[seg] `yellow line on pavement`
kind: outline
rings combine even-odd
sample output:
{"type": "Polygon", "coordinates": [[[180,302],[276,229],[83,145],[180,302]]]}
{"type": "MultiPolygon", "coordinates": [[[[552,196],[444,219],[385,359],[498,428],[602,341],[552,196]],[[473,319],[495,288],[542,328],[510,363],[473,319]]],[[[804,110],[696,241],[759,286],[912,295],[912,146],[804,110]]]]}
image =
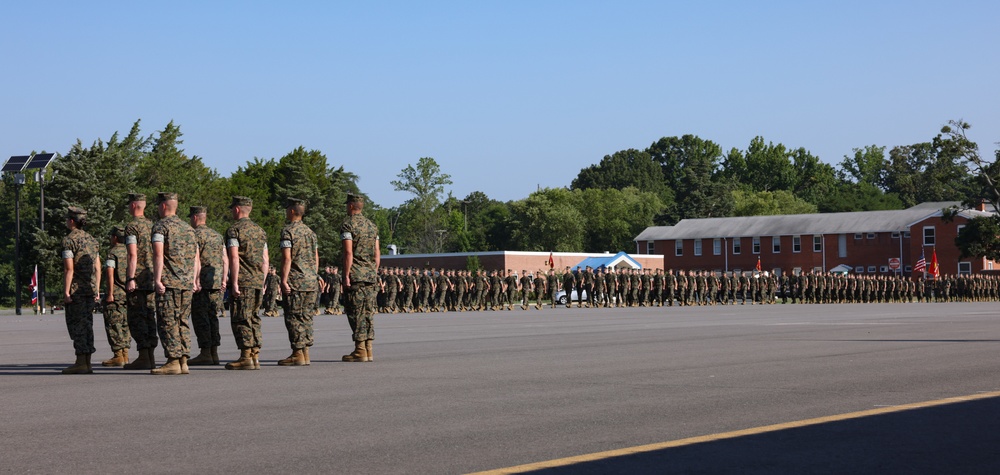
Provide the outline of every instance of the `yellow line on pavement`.
{"type": "Polygon", "coordinates": [[[764,426],[734,431],[694,437],[659,443],[631,447],[539,462],[475,473],[470,475],[492,475],[521,473],[549,468],[561,467],[579,463],[588,462],[702,443],[815,425],[924,408],[997,397],[1000,397],[1000,391],[996,391],[908,404],[884,407],[868,410],[764,426]]]}

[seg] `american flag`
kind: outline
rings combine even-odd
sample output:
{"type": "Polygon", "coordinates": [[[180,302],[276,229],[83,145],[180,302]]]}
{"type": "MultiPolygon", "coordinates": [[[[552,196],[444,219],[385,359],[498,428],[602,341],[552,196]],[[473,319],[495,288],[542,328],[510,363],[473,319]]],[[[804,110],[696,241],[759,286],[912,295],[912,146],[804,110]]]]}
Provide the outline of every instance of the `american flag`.
{"type": "Polygon", "coordinates": [[[919,260],[918,260],[913,268],[913,272],[924,272],[926,269],[926,260],[924,255],[922,251],[922,254],[919,260]]]}
{"type": "Polygon", "coordinates": [[[38,274],[37,269],[37,264],[34,269],[34,273],[31,280],[29,286],[32,292],[31,304],[35,305],[38,301],[38,289],[37,278],[38,274]]]}

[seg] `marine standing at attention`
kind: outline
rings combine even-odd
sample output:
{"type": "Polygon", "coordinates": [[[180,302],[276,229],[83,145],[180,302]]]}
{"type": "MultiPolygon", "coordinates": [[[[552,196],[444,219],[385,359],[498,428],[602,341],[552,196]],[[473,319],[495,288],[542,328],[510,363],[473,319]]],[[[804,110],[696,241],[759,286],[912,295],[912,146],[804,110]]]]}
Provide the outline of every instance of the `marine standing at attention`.
{"type": "Polygon", "coordinates": [[[290,356],[277,362],[280,366],[304,366],[310,364],[309,348],[314,344],[313,331],[313,322],[317,307],[316,293],[319,286],[319,263],[318,244],[316,235],[302,220],[306,210],[305,200],[294,198],[286,198],[286,217],[289,223],[282,229],[279,242],[282,259],[280,275],[280,284],[283,297],[284,319],[292,352],[290,356]]]}
{"type": "Polygon", "coordinates": [[[128,197],[129,214],[134,218],[125,228],[125,242],[128,262],[126,287],[128,304],[127,317],[130,332],[136,343],[138,355],[136,360],[125,365],[124,369],[153,369],[155,365],[155,355],[154,351],[158,344],[155,311],[155,300],[152,279],[152,252],[150,241],[152,222],[145,217],[146,195],[132,192],[128,197]]]}
{"type": "Polygon", "coordinates": [[[192,227],[175,215],[178,204],[176,193],[160,192],[157,197],[157,209],[161,219],[153,225],[151,239],[153,254],[153,278],[156,295],[157,327],[167,361],[162,367],[151,369],[151,374],[162,375],[189,374],[187,361],[190,355],[190,321],[192,292],[199,289],[200,259],[196,236],[192,227]]]}
{"type": "Polygon", "coordinates": [[[229,261],[224,245],[223,237],[217,232],[206,225],[207,217],[207,209],[202,206],[192,206],[189,210],[190,225],[194,228],[200,255],[200,289],[192,296],[192,322],[200,352],[198,356],[189,360],[188,365],[216,365],[220,363],[218,348],[221,344],[221,336],[218,317],[224,311],[223,300],[223,290],[227,285],[229,269],[229,261]]]}
{"type": "Polygon", "coordinates": [[[259,313],[265,277],[269,269],[269,258],[265,231],[249,218],[253,204],[249,197],[234,196],[230,206],[234,223],[225,233],[226,245],[230,263],[230,271],[229,275],[231,324],[237,345],[241,351],[240,359],[226,364],[226,369],[237,370],[250,370],[259,369],[259,352],[262,345],[261,320],[259,313]]]}
{"type": "Polygon", "coordinates": [[[128,363],[130,343],[130,335],[127,321],[126,286],[127,255],[124,245],[124,228],[116,226],[109,232],[110,246],[109,253],[104,265],[105,273],[104,278],[107,288],[103,311],[105,328],[109,344],[113,352],[113,358],[102,361],[102,366],[121,367],[128,363]]]}
{"type": "Polygon", "coordinates": [[[92,374],[91,356],[96,350],[94,343],[93,320],[93,308],[99,298],[100,280],[100,259],[97,240],[85,231],[87,211],[77,207],[69,207],[66,219],[66,225],[70,232],[62,241],[61,249],[64,271],[64,291],[65,317],[68,331],[74,345],[76,360],[74,364],[62,370],[63,374],[92,374]]]}
{"type": "Polygon", "coordinates": [[[373,320],[375,311],[378,286],[377,270],[380,264],[380,255],[378,231],[376,225],[362,215],[364,198],[358,195],[348,194],[346,202],[347,216],[341,227],[341,236],[343,251],[345,309],[355,345],[354,351],[341,359],[347,362],[366,362],[373,361],[372,345],[374,338],[373,320]]]}

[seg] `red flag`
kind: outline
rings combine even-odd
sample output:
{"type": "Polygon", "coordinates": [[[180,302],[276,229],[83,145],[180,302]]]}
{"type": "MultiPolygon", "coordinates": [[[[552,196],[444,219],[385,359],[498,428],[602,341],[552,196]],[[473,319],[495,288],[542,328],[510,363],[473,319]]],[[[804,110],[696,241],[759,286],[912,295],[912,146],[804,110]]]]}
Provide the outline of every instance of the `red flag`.
{"type": "Polygon", "coordinates": [[[34,269],[34,273],[32,277],[30,282],[29,287],[32,293],[31,304],[35,305],[38,301],[37,277],[38,275],[37,268],[37,264],[34,269]]]}
{"type": "Polygon", "coordinates": [[[756,266],[756,269],[759,273],[762,269],[761,262],[759,255],[758,258],[756,266]]]}
{"type": "Polygon", "coordinates": [[[934,248],[932,255],[932,259],[930,264],[930,268],[929,272],[935,279],[939,277],[939,265],[938,260],[936,254],[936,248],[934,248]]]}
{"type": "Polygon", "coordinates": [[[552,252],[550,250],[550,256],[548,262],[550,269],[553,269],[554,267],[554,257],[552,252]]]}

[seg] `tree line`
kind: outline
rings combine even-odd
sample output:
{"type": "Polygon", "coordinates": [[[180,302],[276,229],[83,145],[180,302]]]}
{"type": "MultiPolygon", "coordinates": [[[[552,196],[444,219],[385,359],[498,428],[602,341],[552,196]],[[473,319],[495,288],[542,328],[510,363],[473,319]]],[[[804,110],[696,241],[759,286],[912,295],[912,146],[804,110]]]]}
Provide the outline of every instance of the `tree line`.
{"type": "MultiPolygon", "coordinates": [[[[649,225],[669,225],[690,218],[898,209],[928,201],[1000,202],[996,185],[1000,180],[1000,149],[994,161],[980,158],[976,144],[967,138],[968,123],[953,121],[927,142],[891,147],[873,145],[857,148],[836,166],[824,162],[804,148],[791,148],[755,137],[744,150],[733,148],[726,152],[715,142],[692,135],[663,137],[644,149],[620,150],[581,170],[568,187],[541,189],[520,200],[498,201],[477,190],[460,199],[447,190],[452,181],[432,157],[424,157],[400,171],[391,184],[411,197],[399,206],[385,207],[369,202],[365,212],[379,227],[384,254],[390,245],[407,254],[504,250],[590,252],[634,250],[633,238],[649,225]]],[[[88,231],[105,244],[109,228],[128,219],[124,198],[128,192],[145,192],[151,201],[158,191],[176,191],[185,205],[203,205],[209,207],[209,226],[222,233],[232,221],[227,208],[232,195],[250,196],[255,202],[252,217],[269,235],[271,253],[277,253],[277,238],[285,219],[281,200],[292,195],[308,200],[310,209],[303,221],[316,231],[321,243],[338,242],[337,229],[345,214],[343,203],[346,193],[360,193],[357,175],[330,162],[322,152],[299,147],[278,158],[254,158],[227,177],[206,166],[201,157],[184,152],[181,128],[172,122],[154,134],[144,135],[137,120],[126,135],[116,133],[87,145],[79,140],[44,171],[45,231],[40,230],[38,215],[40,184],[30,175],[21,192],[21,280],[24,293],[35,262],[46,272],[48,292],[58,291],[61,266],[58,255],[66,207],[76,205],[89,210],[88,231]]],[[[12,305],[14,288],[14,178],[6,173],[0,186],[0,226],[12,232],[0,234],[0,306],[12,305]]],[[[1000,220],[969,225],[964,248],[974,255],[1000,255],[1000,242],[988,240],[991,232],[1000,230],[1000,220]]],[[[324,245],[320,250],[323,264],[339,262],[340,245],[324,245]]]]}

